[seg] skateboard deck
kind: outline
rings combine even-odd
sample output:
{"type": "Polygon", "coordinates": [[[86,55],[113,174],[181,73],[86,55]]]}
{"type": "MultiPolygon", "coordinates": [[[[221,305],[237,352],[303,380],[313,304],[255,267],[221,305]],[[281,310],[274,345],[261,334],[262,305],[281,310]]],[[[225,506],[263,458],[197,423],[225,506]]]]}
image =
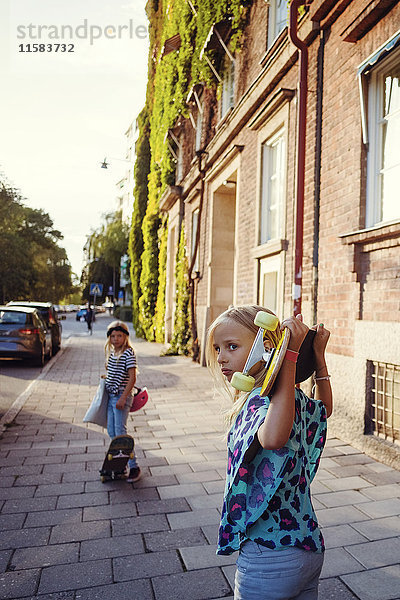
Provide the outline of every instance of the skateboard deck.
{"type": "MultiPolygon", "coordinates": [[[[316,331],[309,330],[299,349],[298,359],[296,364],[295,383],[297,384],[309,379],[315,370],[315,358],[313,350],[313,343],[316,331]]],[[[290,333],[288,329],[284,329],[284,333],[267,366],[267,370],[260,396],[267,396],[270,392],[278,374],[285,356],[290,337],[290,333]]]]}
{"type": "Polygon", "coordinates": [[[100,473],[100,478],[103,483],[108,480],[125,478],[125,470],[129,459],[134,457],[134,439],[129,435],[120,435],[113,438],[107,451],[100,473]]]}
{"type": "Polygon", "coordinates": [[[286,328],[276,348],[273,348],[269,354],[271,355],[266,363],[266,372],[260,395],[266,397],[272,388],[280,369],[286,353],[290,337],[290,331],[286,328]]]}

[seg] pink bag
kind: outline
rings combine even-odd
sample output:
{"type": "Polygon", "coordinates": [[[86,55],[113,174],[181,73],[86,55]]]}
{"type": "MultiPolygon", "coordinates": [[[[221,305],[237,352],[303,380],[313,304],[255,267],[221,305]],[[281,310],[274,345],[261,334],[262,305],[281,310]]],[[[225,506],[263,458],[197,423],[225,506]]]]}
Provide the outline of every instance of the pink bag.
{"type": "Polygon", "coordinates": [[[149,396],[148,397],[148,392],[146,387],[142,387],[144,388],[135,388],[135,392],[133,396],[132,406],[130,408],[130,412],[135,412],[140,409],[147,403],[149,396]]]}

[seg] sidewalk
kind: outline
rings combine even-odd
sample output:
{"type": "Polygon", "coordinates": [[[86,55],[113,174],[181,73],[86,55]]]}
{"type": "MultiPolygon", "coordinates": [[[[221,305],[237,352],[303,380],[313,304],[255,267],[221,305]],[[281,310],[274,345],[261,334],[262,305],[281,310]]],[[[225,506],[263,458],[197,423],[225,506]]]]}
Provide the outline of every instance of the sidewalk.
{"type": "MultiPolygon", "coordinates": [[[[226,456],[219,401],[215,399],[207,370],[183,357],[159,357],[161,345],[135,340],[140,369],[139,385],[148,387],[151,398],[145,408],[130,418],[129,431],[134,435],[139,463],[144,477],[134,485],[119,481],[101,484],[98,474],[109,438],[98,426],[82,424],[82,419],[96,388],[103,363],[103,335],[71,338],[53,366],[34,386],[22,410],[0,440],[0,525],[2,531],[0,557],[0,598],[55,600],[209,600],[234,597],[232,590],[236,557],[219,557],[214,553],[224,481],[226,456]]],[[[400,600],[400,472],[377,462],[338,439],[329,439],[313,490],[314,501],[324,533],[327,549],[320,588],[320,600],[400,600]]]]}

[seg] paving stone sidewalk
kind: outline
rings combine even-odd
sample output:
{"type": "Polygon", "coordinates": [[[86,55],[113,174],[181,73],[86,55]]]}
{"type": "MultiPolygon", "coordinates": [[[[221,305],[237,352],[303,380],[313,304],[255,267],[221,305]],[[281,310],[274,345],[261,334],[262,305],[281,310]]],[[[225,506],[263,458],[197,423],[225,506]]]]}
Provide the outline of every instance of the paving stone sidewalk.
{"type": "MultiPolygon", "coordinates": [[[[214,553],[224,481],[226,455],[219,401],[214,395],[208,371],[184,357],[159,357],[161,345],[135,340],[140,368],[139,385],[147,385],[151,398],[144,409],[130,417],[129,430],[135,437],[138,459],[144,475],[135,485],[122,482],[100,483],[98,473],[108,442],[107,434],[97,426],[82,424],[82,418],[94,393],[104,362],[103,335],[72,337],[55,363],[35,385],[22,410],[0,440],[0,523],[1,529],[0,570],[0,599],[81,600],[210,600],[233,597],[234,557],[219,557],[214,553]]],[[[400,472],[375,461],[339,439],[329,439],[313,489],[314,503],[324,532],[327,548],[320,589],[320,600],[400,600],[400,472]]]]}

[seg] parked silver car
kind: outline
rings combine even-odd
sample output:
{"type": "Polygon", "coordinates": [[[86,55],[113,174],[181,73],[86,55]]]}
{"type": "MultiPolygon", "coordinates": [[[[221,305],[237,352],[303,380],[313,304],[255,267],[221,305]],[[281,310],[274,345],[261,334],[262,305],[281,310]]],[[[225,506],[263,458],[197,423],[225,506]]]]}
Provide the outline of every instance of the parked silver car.
{"type": "Polygon", "coordinates": [[[52,340],[51,331],[41,317],[37,309],[30,307],[8,306],[0,306],[0,357],[31,359],[33,364],[37,366],[43,366],[46,358],[52,357],[52,340]]]}
{"type": "Polygon", "coordinates": [[[19,306],[36,308],[42,319],[45,323],[48,330],[50,330],[52,338],[52,355],[56,354],[61,345],[62,327],[60,319],[65,320],[65,315],[58,316],[54,306],[49,302],[19,301],[12,301],[7,303],[7,306],[19,306]]]}

